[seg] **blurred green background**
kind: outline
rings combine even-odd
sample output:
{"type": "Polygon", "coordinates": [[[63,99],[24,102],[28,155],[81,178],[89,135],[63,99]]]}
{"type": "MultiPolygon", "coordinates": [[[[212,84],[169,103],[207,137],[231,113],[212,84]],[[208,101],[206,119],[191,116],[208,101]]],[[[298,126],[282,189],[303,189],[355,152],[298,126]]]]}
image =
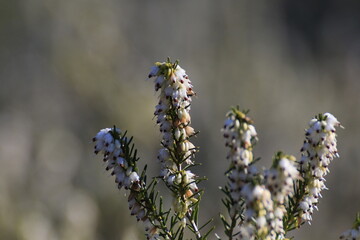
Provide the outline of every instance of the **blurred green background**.
{"type": "MultiPolygon", "coordinates": [[[[332,112],[342,123],[346,130],[339,130],[338,146],[341,158],[334,161],[326,181],[330,191],[325,191],[311,225],[294,232],[295,239],[336,239],[342,231],[350,228],[356,212],[360,210],[359,168],[360,108],[360,80],[360,1],[165,1],[73,0],[0,0],[0,240],[88,240],[143,239],[142,226],[129,216],[124,191],[119,192],[100,158],[93,155],[91,138],[101,128],[116,125],[133,135],[141,156],[141,165],[149,163],[149,174],[155,176],[159,169],[156,159],[160,136],[152,114],[157,100],[152,81],[145,81],[150,68],[155,61],[163,61],[168,57],[180,60],[180,65],[187,71],[197,93],[192,106],[192,125],[202,133],[193,141],[202,149],[195,159],[204,165],[193,170],[201,176],[205,175],[210,179],[199,186],[206,190],[202,205],[203,220],[214,216],[218,234],[223,232],[217,216],[222,209],[218,187],[226,183],[223,174],[228,165],[221,132],[224,116],[230,106],[239,104],[242,109],[251,109],[250,116],[254,119],[260,140],[255,149],[255,155],[262,157],[261,165],[269,168],[273,152],[280,150],[298,157],[307,123],[318,112],[332,112]]],[[[165,189],[162,194],[169,196],[165,189]]]]}

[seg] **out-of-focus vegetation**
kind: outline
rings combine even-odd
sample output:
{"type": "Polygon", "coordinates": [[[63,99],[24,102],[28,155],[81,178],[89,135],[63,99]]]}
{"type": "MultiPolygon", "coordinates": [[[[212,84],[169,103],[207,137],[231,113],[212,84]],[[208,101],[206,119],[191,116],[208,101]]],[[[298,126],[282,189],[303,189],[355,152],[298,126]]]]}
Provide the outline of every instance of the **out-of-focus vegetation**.
{"type": "Polygon", "coordinates": [[[156,101],[152,83],[144,81],[153,62],[165,60],[167,56],[180,60],[180,65],[187,70],[197,93],[192,106],[192,126],[201,132],[195,141],[201,150],[196,159],[204,165],[193,170],[210,179],[199,187],[205,188],[202,210],[203,218],[214,217],[218,233],[222,233],[217,214],[221,209],[219,186],[225,183],[224,172],[227,166],[220,128],[229,105],[238,105],[249,110],[258,131],[260,140],[255,149],[255,154],[262,157],[261,164],[268,167],[274,152],[280,150],[298,157],[307,121],[317,113],[329,111],[335,115],[347,129],[338,132],[340,158],[333,162],[327,183],[330,191],[325,192],[311,226],[294,232],[297,239],[333,239],[350,226],[355,212],[359,210],[360,194],[359,185],[360,151],[358,146],[360,114],[360,67],[360,1],[155,1],[81,0],[66,1],[54,0],[13,0],[0,1],[0,239],[48,240],[143,239],[142,229],[129,214],[123,192],[118,192],[112,178],[103,169],[101,160],[92,155],[91,137],[101,128],[116,125],[134,135],[143,163],[149,163],[150,174],[157,175],[156,154],[161,139],[152,115],[156,101]]]}

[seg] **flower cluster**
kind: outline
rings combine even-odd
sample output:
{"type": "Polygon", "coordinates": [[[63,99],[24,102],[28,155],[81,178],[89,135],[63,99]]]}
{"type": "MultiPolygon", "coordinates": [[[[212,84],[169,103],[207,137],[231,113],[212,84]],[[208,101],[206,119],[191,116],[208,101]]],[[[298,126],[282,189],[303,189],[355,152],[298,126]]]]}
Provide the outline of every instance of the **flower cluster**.
{"type": "Polygon", "coordinates": [[[149,78],[155,77],[155,90],[160,91],[159,100],[154,113],[157,118],[157,123],[162,134],[162,139],[161,143],[163,147],[159,150],[158,159],[161,164],[161,171],[160,175],[169,188],[174,194],[174,210],[178,213],[180,218],[184,218],[190,209],[188,207],[197,200],[193,197],[198,191],[196,175],[192,173],[188,168],[194,164],[192,158],[197,149],[189,140],[195,133],[194,129],[190,126],[191,118],[189,113],[192,99],[194,94],[193,87],[185,70],[180,67],[177,62],[173,63],[169,62],[157,62],[149,74],[149,78]]]}
{"type": "Polygon", "coordinates": [[[238,233],[241,239],[271,239],[270,237],[274,215],[273,210],[274,205],[270,192],[262,182],[262,175],[260,175],[253,164],[253,156],[252,149],[257,140],[257,134],[250,118],[247,117],[245,113],[239,110],[239,108],[233,108],[227,115],[222,131],[225,139],[225,145],[230,149],[227,157],[230,161],[230,167],[227,175],[229,179],[228,188],[225,188],[224,193],[228,195],[229,199],[224,202],[228,208],[229,214],[232,220],[230,224],[225,223],[227,234],[231,239],[235,233],[233,228],[236,224],[237,218],[241,219],[238,233]]]}
{"type": "MultiPolygon", "coordinates": [[[[98,154],[99,152],[103,153],[103,161],[107,163],[106,170],[113,170],[111,174],[115,176],[115,181],[118,185],[119,190],[123,187],[126,189],[136,189],[140,188],[139,181],[139,177],[138,173],[134,170],[134,164],[128,161],[125,157],[124,152],[122,147],[124,146],[120,141],[120,130],[115,128],[106,128],[99,131],[93,139],[95,143],[95,154],[98,154]]],[[[127,141],[126,137],[123,141],[127,141]]]]}
{"type": "Polygon", "coordinates": [[[294,181],[302,179],[296,165],[295,157],[278,152],[274,158],[272,167],[262,173],[258,172],[253,164],[254,162],[252,149],[257,140],[257,134],[251,120],[245,114],[237,108],[233,108],[227,115],[224,126],[222,130],[225,138],[225,144],[230,150],[227,157],[231,162],[227,175],[229,179],[228,187],[223,191],[229,198],[223,202],[228,209],[232,223],[228,224],[223,217],[223,220],[228,236],[233,237],[234,227],[229,227],[236,225],[237,219],[239,217],[240,236],[245,239],[283,239],[286,233],[283,224],[283,219],[286,212],[286,205],[288,202],[288,198],[293,196],[294,192],[294,181]]]}
{"type": "Polygon", "coordinates": [[[300,161],[300,171],[306,183],[305,191],[306,193],[298,206],[301,210],[300,215],[302,220],[310,223],[314,209],[317,209],[317,205],[320,197],[322,197],[321,192],[323,189],[327,189],[325,185],[325,176],[329,171],[328,167],[330,163],[335,157],[339,157],[337,150],[336,133],[336,127],[340,126],[339,122],[331,113],[326,113],[324,114],[320,114],[314,118],[309,123],[309,127],[306,131],[304,144],[301,150],[302,154],[302,157],[300,161]]]}
{"type": "MultiPolygon", "coordinates": [[[[231,197],[234,202],[239,202],[241,195],[241,191],[243,187],[247,180],[249,174],[256,174],[257,170],[253,167],[248,168],[253,161],[253,155],[252,151],[253,145],[257,140],[257,134],[251,120],[242,112],[238,109],[233,108],[228,114],[222,130],[225,140],[225,144],[229,149],[228,153],[227,158],[231,161],[230,170],[228,174],[231,197]]],[[[232,215],[236,213],[240,209],[234,209],[232,215]]]]}
{"type": "Polygon", "coordinates": [[[272,168],[264,172],[264,176],[267,189],[269,189],[271,193],[274,204],[273,220],[271,226],[273,239],[280,238],[284,238],[285,232],[283,226],[283,218],[286,211],[285,205],[288,199],[288,197],[292,197],[294,193],[294,181],[301,178],[300,174],[295,165],[295,157],[290,155],[285,155],[280,152],[278,152],[274,159],[272,168]]]}
{"type": "Polygon", "coordinates": [[[245,200],[246,206],[245,216],[244,221],[240,228],[240,239],[262,239],[266,240],[275,239],[270,237],[271,231],[271,224],[273,221],[273,203],[270,191],[266,189],[265,185],[257,185],[250,182],[243,187],[241,193],[245,200]]]}
{"type": "Polygon", "coordinates": [[[136,154],[132,156],[132,153],[129,147],[131,140],[126,137],[125,134],[121,135],[121,131],[117,128],[106,128],[99,131],[93,139],[95,143],[94,150],[94,154],[103,153],[103,161],[107,163],[106,169],[107,171],[112,170],[111,175],[115,175],[115,181],[120,189],[123,187],[130,191],[128,199],[128,203],[131,214],[135,216],[138,221],[143,221],[145,226],[145,230],[147,233],[147,239],[158,239],[158,233],[157,228],[151,222],[148,216],[147,210],[143,206],[142,200],[138,197],[144,189],[144,184],[141,180],[137,172],[136,163],[136,154]]]}
{"type": "Polygon", "coordinates": [[[290,155],[283,155],[280,151],[275,157],[272,168],[266,170],[264,174],[266,185],[266,187],[270,190],[274,200],[275,201],[280,204],[284,204],[288,196],[292,196],[294,192],[293,187],[294,180],[301,178],[299,172],[296,167],[295,162],[295,157],[290,155]]]}
{"type": "Polygon", "coordinates": [[[360,239],[360,213],[358,213],[356,217],[356,220],[354,221],[353,228],[346,231],[341,234],[340,239],[349,240],[355,240],[360,239]]]}

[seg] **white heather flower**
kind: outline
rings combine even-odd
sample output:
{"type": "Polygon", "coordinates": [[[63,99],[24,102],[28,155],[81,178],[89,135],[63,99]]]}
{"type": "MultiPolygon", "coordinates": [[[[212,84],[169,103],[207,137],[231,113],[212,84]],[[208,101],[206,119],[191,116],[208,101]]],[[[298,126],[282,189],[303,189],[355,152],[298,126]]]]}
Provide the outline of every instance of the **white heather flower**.
{"type": "MultiPolygon", "coordinates": [[[[121,137],[121,131],[116,128],[106,128],[99,131],[93,139],[95,143],[94,150],[95,154],[102,153],[103,155],[103,159],[106,163],[106,171],[112,169],[111,175],[115,175],[115,181],[118,185],[119,190],[123,187],[130,190],[130,193],[128,199],[128,204],[131,215],[134,215],[138,221],[142,221],[144,222],[146,234],[148,239],[159,239],[157,228],[152,224],[147,216],[147,210],[136,200],[136,196],[139,190],[143,187],[140,182],[140,177],[133,167],[134,162],[130,159],[126,159],[127,156],[123,153],[127,150],[123,149],[128,142],[127,137],[121,137]]],[[[166,153],[163,153],[164,158],[166,153]]]]}
{"type": "Polygon", "coordinates": [[[160,69],[158,66],[153,66],[151,69],[151,71],[148,76],[150,78],[156,76],[157,76],[160,69]]]}
{"type": "Polygon", "coordinates": [[[317,208],[318,200],[322,197],[321,192],[323,189],[327,189],[325,185],[325,178],[324,178],[329,171],[328,167],[330,163],[334,158],[339,156],[337,150],[336,131],[336,127],[341,126],[339,121],[330,113],[323,114],[320,114],[309,122],[309,127],[306,131],[304,144],[301,149],[302,155],[300,162],[300,170],[303,177],[306,178],[308,183],[305,190],[308,194],[303,199],[299,206],[302,211],[300,215],[303,220],[310,223],[312,212],[317,208]]]}
{"type": "Polygon", "coordinates": [[[292,156],[283,155],[279,153],[280,155],[275,158],[273,166],[271,169],[265,171],[264,175],[267,188],[271,191],[274,201],[279,204],[283,204],[287,199],[288,196],[292,196],[294,192],[293,183],[296,180],[301,179],[300,174],[295,165],[295,158],[292,156]]]}
{"type": "Polygon", "coordinates": [[[175,179],[175,175],[170,175],[169,177],[168,175],[167,182],[169,185],[174,185],[175,179]]]}
{"type": "Polygon", "coordinates": [[[300,174],[297,169],[295,165],[295,157],[289,155],[285,155],[280,152],[274,157],[273,166],[269,170],[265,170],[264,175],[265,182],[266,186],[270,191],[272,196],[274,212],[271,217],[272,221],[270,222],[271,230],[271,239],[276,239],[276,235],[279,239],[284,238],[285,232],[283,228],[283,217],[286,212],[284,205],[287,201],[289,196],[291,197],[294,193],[293,182],[296,180],[300,179],[300,174]]]}
{"type": "MultiPolygon", "coordinates": [[[[120,133],[121,133],[119,129],[106,128],[99,131],[99,133],[92,139],[95,143],[95,154],[102,152],[104,156],[103,160],[107,162],[106,170],[114,169],[111,174],[115,176],[115,182],[118,183],[118,187],[119,189],[123,187],[127,188],[131,188],[134,183],[138,183],[139,179],[137,172],[133,171],[132,167],[127,166],[129,165],[127,161],[124,157],[122,147],[118,139],[115,138],[115,135],[119,137],[120,133]]],[[[123,140],[126,141],[126,139],[123,140]]]]}
{"type": "Polygon", "coordinates": [[[192,158],[197,150],[193,143],[188,139],[195,134],[194,128],[190,127],[191,117],[189,112],[191,108],[192,97],[195,93],[193,91],[193,87],[185,71],[177,63],[173,64],[169,62],[158,63],[151,70],[148,78],[155,77],[155,90],[160,91],[158,104],[155,108],[154,114],[157,118],[157,123],[160,127],[160,132],[162,132],[162,139],[161,141],[163,148],[159,150],[158,157],[157,157],[161,164],[160,175],[168,186],[175,193],[174,202],[175,209],[180,215],[184,216],[192,202],[186,198],[193,197],[193,192],[198,192],[198,188],[195,181],[196,176],[188,170],[183,170],[194,164],[192,158]],[[175,189],[181,189],[182,193],[177,193],[175,189]],[[173,186],[180,186],[175,188],[173,186]],[[191,194],[188,194],[190,190],[191,194]]]}
{"type": "Polygon", "coordinates": [[[225,120],[223,129],[222,129],[225,140],[225,145],[229,147],[230,151],[227,158],[231,158],[237,166],[247,168],[252,161],[252,141],[255,142],[257,138],[256,130],[255,130],[254,126],[249,123],[250,121],[243,113],[237,110],[232,110],[227,115],[227,119],[225,120]]]}
{"type": "Polygon", "coordinates": [[[249,201],[253,201],[255,199],[260,199],[264,193],[265,189],[262,187],[258,185],[256,185],[253,189],[252,187],[252,192],[249,193],[247,197],[247,198],[249,201]]]}
{"type": "MultiPolygon", "coordinates": [[[[270,236],[274,219],[273,208],[273,202],[271,198],[271,194],[269,190],[263,185],[253,185],[253,183],[249,182],[244,187],[241,192],[241,193],[245,200],[246,209],[244,222],[246,223],[241,226],[241,229],[245,229],[248,231],[251,229],[254,232],[247,232],[251,236],[256,235],[260,239],[270,239],[270,236]],[[253,225],[254,228],[249,228],[249,225],[253,225]]],[[[244,230],[240,231],[244,233],[244,230]]]]}
{"type": "Polygon", "coordinates": [[[231,161],[230,170],[227,175],[229,180],[228,184],[231,198],[234,203],[231,210],[231,214],[239,214],[242,208],[240,202],[241,198],[247,195],[248,188],[246,188],[246,184],[253,176],[253,172],[256,176],[257,171],[251,164],[253,160],[252,145],[256,140],[256,135],[257,136],[255,128],[251,124],[251,120],[243,113],[236,109],[232,109],[227,115],[227,117],[224,122],[224,126],[222,130],[225,141],[225,146],[229,148],[227,158],[231,161]]]}
{"type": "Polygon", "coordinates": [[[189,170],[188,170],[184,172],[183,177],[183,183],[189,187],[193,192],[198,192],[198,188],[195,182],[195,179],[196,175],[194,174],[189,170]]]}

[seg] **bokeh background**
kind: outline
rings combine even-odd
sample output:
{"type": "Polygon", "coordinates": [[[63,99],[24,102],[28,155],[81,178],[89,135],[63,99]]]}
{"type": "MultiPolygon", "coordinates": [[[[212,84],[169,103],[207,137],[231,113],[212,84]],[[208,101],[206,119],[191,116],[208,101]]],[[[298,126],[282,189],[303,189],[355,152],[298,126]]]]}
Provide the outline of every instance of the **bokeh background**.
{"type": "MultiPolygon", "coordinates": [[[[154,61],[163,61],[168,57],[180,60],[180,65],[187,70],[197,93],[192,106],[192,125],[202,133],[194,140],[201,150],[196,159],[204,165],[193,170],[210,178],[200,186],[206,190],[202,205],[202,221],[213,216],[219,235],[223,231],[217,215],[223,209],[220,203],[221,194],[218,189],[226,180],[223,174],[227,167],[226,154],[220,129],[229,106],[239,105],[244,109],[250,109],[260,138],[255,150],[256,156],[262,157],[261,165],[269,168],[273,152],[280,150],[298,157],[306,125],[310,118],[321,112],[332,112],[342,123],[346,130],[339,130],[338,146],[341,157],[332,163],[327,181],[330,191],[325,191],[311,226],[307,225],[291,233],[298,239],[336,239],[341,232],[351,227],[356,212],[360,210],[360,151],[359,147],[360,131],[360,80],[360,1],[354,1],[192,1],[46,0],[1,0],[0,6],[0,240],[88,240],[143,239],[142,228],[129,213],[123,191],[118,191],[100,158],[93,155],[91,138],[101,128],[116,125],[133,135],[141,157],[141,165],[149,164],[149,174],[155,176],[159,168],[155,161],[160,137],[152,115],[157,99],[152,82],[145,79],[154,61]]],[[[166,190],[162,189],[162,195],[169,196],[166,190]]]]}

